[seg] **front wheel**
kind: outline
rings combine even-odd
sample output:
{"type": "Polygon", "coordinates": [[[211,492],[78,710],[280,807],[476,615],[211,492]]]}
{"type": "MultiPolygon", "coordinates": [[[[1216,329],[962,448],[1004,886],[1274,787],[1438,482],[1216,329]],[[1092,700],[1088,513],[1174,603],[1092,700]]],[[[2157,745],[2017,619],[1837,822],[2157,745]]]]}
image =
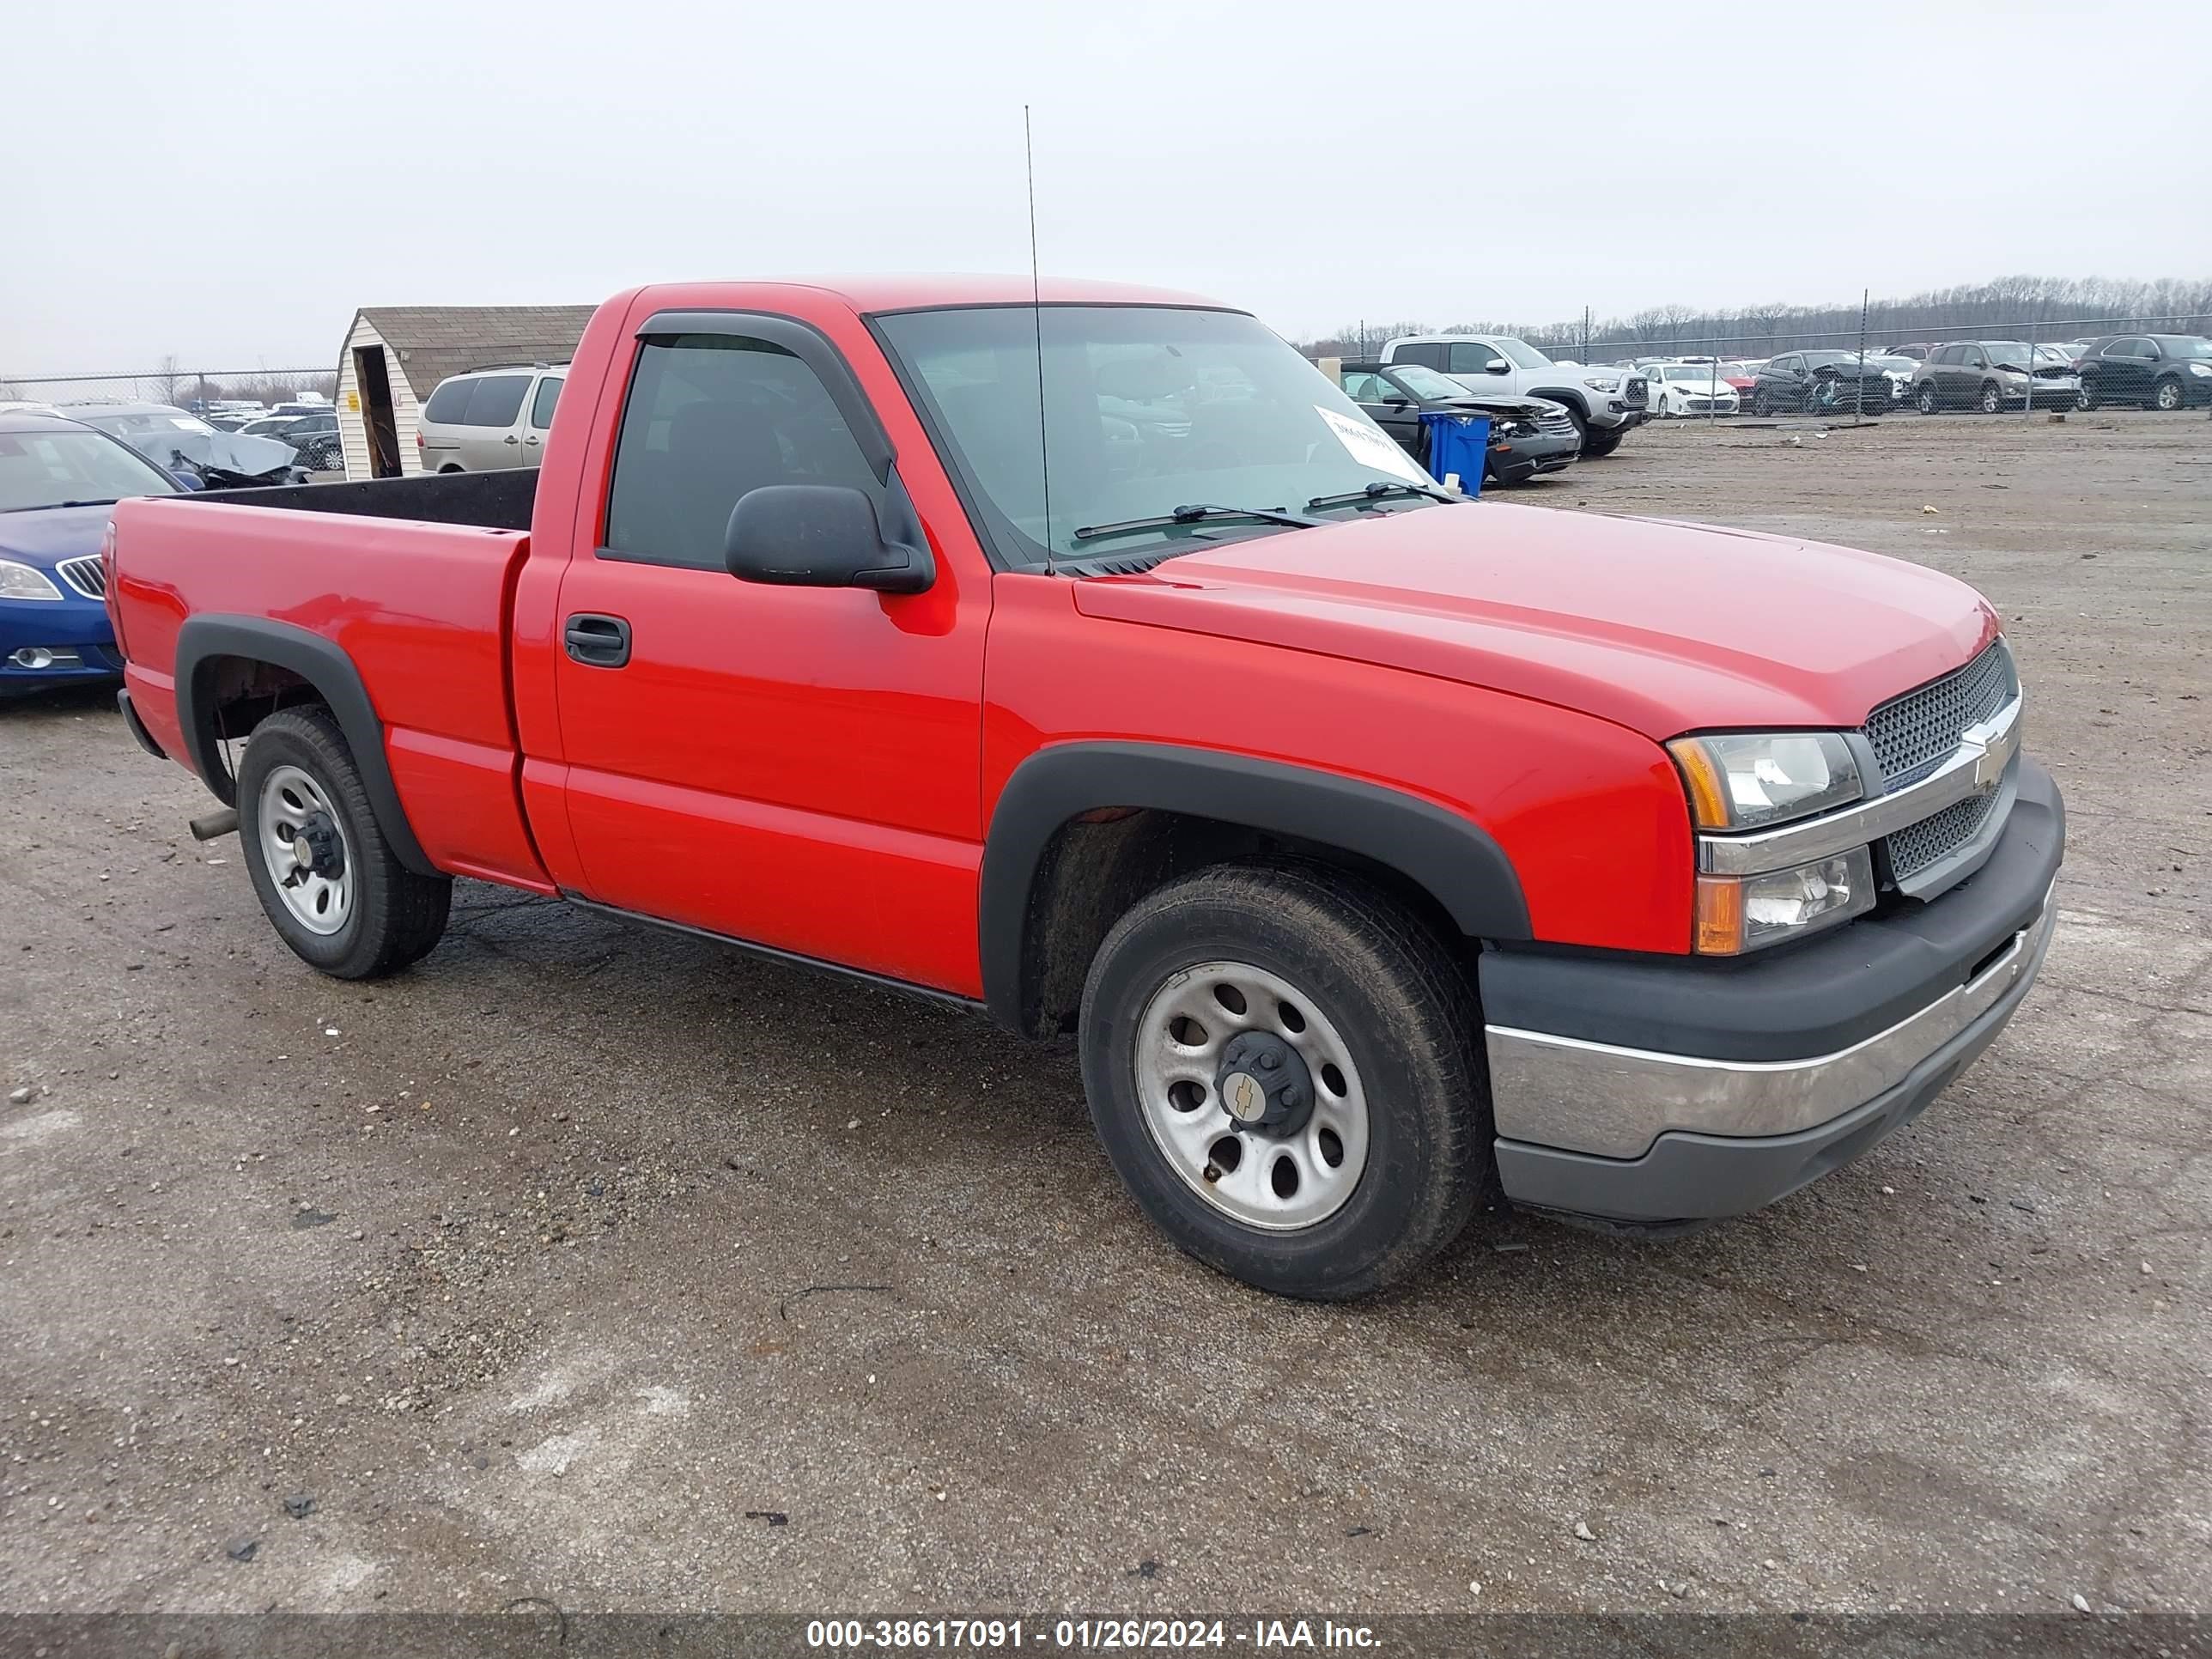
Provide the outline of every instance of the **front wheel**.
{"type": "Polygon", "coordinates": [[[1751,412],[1754,417],[1767,417],[1772,414],[1772,404],[1768,393],[1764,388],[1754,390],[1751,404],[1751,412]]]}
{"type": "Polygon", "coordinates": [[[2159,410],[2170,412],[2181,410],[2185,406],[2185,392],[2182,384],[2178,379],[2169,378],[2159,381],[2154,393],[2153,404],[2159,410]]]}
{"type": "Polygon", "coordinates": [[[1625,440],[1627,429],[1623,426],[1607,430],[1594,430],[1586,432],[1583,446],[1579,453],[1583,458],[1602,458],[1614,453],[1625,440]]]}
{"type": "Polygon", "coordinates": [[[1940,398],[1934,381],[1923,381],[1918,388],[1916,396],[1916,406],[1923,415],[1932,415],[1937,413],[1940,406],[1940,398]]]}
{"type": "Polygon", "coordinates": [[[1663,393],[1658,401],[1656,411],[1659,417],[1662,419],[1668,417],[1670,413],[1668,399],[1663,393]]]}
{"type": "Polygon", "coordinates": [[[1409,1275],[1460,1232],[1493,1180],[1491,1117],[1472,994],[1464,975],[1433,936],[1389,897],[1354,879],[1317,869],[1218,866],[1171,883],[1137,903],[1112,929],[1095,957],[1083,997],[1079,1037],[1086,1095],[1097,1134],[1122,1179],[1149,1217],[1183,1249],[1219,1271],[1273,1293],[1316,1299],[1349,1299],[1409,1275]]]}
{"type": "Polygon", "coordinates": [[[419,959],[438,943],[447,921],[452,882],[409,870],[393,854],[379,826],[349,748],[333,716],[318,705],[280,710],[254,728],[239,768],[237,795],[245,861],[258,897],[277,933],[297,956],[323,972],[343,980],[388,975],[419,959]]]}
{"type": "Polygon", "coordinates": [[[1984,382],[1980,390],[1978,405],[1982,413],[1991,415],[2001,413],[2003,400],[2000,388],[1995,382],[1984,382]]]}

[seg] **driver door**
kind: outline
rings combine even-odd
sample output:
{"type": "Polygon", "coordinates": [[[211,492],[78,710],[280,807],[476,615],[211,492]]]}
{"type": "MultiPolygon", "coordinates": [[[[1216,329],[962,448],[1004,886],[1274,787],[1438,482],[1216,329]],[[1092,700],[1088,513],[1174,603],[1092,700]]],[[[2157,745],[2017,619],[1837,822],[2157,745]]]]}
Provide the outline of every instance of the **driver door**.
{"type": "Polygon", "coordinates": [[[912,522],[913,509],[872,412],[834,346],[790,319],[714,312],[647,322],[620,419],[603,523],[580,529],[558,600],[562,646],[555,671],[570,831],[591,898],[623,910],[939,989],[972,989],[975,972],[982,662],[990,589],[979,577],[964,595],[953,560],[939,559],[936,584],[920,594],[763,584],[733,578],[724,563],[726,526],[740,495],[772,484],[845,485],[867,495],[884,525],[912,522]]]}

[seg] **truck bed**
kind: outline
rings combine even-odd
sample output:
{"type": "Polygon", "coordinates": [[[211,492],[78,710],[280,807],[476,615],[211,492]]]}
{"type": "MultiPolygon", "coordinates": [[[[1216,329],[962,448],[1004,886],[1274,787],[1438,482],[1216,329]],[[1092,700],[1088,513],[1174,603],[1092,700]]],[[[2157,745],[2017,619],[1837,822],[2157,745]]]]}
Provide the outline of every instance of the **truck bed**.
{"type": "MultiPolygon", "coordinates": [[[[285,698],[284,676],[245,672],[234,658],[295,664],[317,653],[357,677],[361,702],[375,726],[349,736],[382,747],[392,782],[428,856],[440,868],[544,889],[545,878],[531,845],[517,792],[519,755],[507,677],[513,586],[527,555],[535,471],[196,493],[122,501],[115,510],[110,596],[133,708],[166,753],[206,758],[185,730],[232,702],[285,698]],[[252,635],[291,641],[289,648],[261,649],[252,635]]],[[[210,784],[223,795],[229,779],[212,775],[210,784]]]]}
{"type": "Polygon", "coordinates": [[[389,479],[210,490],[172,499],[302,512],[315,512],[436,524],[523,531],[529,530],[539,472],[533,468],[472,473],[452,473],[389,479]]]}

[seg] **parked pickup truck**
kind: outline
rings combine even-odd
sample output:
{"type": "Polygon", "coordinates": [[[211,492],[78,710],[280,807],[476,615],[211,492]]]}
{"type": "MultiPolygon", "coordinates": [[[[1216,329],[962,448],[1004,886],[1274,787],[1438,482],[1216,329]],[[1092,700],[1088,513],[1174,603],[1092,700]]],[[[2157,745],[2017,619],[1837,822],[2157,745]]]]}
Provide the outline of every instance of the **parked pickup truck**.
{"type": "Polygon", "coordinates": [[[1406,1275],[1493,1197],[1614,1228],[1662,1230],[1750,1211],[1856,1157],[1921,1111],[2014,1014],[2051,938],[2063,810],[2048,774],[2021,753],[2020,681],[1994,612],[1959,581],[1909,563],[1770,535],[1469,501],[1441,489],[1328,381],[1253,317],[1188,297],[1105,287],[954,279],[642,288],[608,301],[580,342],[541,470],[126,501],[104,550],[133,732],[235,805],[247,874],[276,931],[308,964],[345,979],[399,970],[438,943],[455,876],[495,882],[973,1006],[1032,1037],[1073,1032],[1097,1134],[1143,1209],[1188,1252],[1272,1291],[1348,1297],[1406,1275]]]}

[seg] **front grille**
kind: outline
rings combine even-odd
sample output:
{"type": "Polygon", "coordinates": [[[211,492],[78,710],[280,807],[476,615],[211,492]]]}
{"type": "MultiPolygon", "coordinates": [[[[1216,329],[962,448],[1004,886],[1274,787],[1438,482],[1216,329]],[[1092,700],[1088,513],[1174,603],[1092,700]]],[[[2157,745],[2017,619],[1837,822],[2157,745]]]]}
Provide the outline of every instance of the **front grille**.
{"type": "Polygon", "coordinates": [[[1575,430],[1571,417],[1562,410],[1554,411],[1540,417],[1537,423],[1540,431],[1554,435],[1568,435],[1575,430]]]}
{"type": "Polygon", "coordinates": [[[1647,403],[1649,388],[1647,380],[1641,378],[1631,378],[1624,384],[1624,400],[1632,407],[1643,407],[1647,403]]]}
{"type": "Polygon", "coordinates": [[[1996,714],[2017,690],[2016,675],[2008,647],[2001,638],[1959,671],[1891,701],[1873,711],[1864,728],[1889,791],[1917,781],[1957,748],[1963,731],[1996,714]]]}
{"type": "Polygon", "coordinates": [[[104,599],[106,592],[105,574],[98,556],[88,556],[61,562],[56,568],[70,586],[86,598],[95,599],[104,599]]]}
{"type": "Polygon", "coordinates": [[[1973,838],[1982,829],[1999,797],[1995,792],[1968,797],[1891,836],[1886,840],[1893,879],[1903,884],[1929,868],[1973,838]]]}

